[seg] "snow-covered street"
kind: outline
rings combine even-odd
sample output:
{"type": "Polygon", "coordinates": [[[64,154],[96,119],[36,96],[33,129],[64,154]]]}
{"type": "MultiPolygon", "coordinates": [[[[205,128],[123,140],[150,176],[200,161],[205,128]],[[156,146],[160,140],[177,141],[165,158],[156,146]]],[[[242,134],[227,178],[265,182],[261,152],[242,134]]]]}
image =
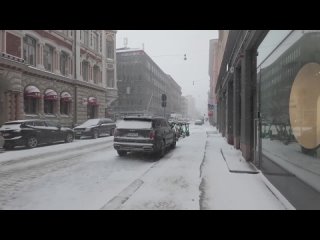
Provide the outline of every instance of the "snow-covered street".
{"type": "MultiPolygon", "coordinates": [[[[171,150],[159,161],[155,161],[147,155],[133,154],[120,158],[113,148],[113,137],[102,137],[98,139],[83,139],[67,144],[58,144],[30,149],[17,149],[0,153],[0,209],[169,209],[290,209],[290,205],[286,201],[270,190],[273,186],[268,186],[267,180],[259,173],[253,174],[233,173],[228,170],[233,165],[222,157],[221,150],[228,158],[228,151],[235,151],[231,154],[235,160],[238,152],[232,149],[214,128],[208,125],[198,126],[191,125],[190,131],[191,135],[178,141],[175,149],[171,150]]],[[[241,161],[239,157],[242,167],[248,166],[247,162],[241,161]]]]}

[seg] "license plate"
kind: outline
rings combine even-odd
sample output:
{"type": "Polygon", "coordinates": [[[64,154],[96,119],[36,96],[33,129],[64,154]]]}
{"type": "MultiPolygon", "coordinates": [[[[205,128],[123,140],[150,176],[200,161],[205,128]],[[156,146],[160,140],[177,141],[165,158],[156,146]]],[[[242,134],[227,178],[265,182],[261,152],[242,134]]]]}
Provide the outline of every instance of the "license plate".
{"type": "Polygon", "coordinates": [[[130,137],[138,137],[138,133],[128,133],[127,136],[130,137]]]}
{"type": "Polygon", "coordinates": [[[3,137],[10,136],[10,134],[8,133],[3,133],[3,137]]]}

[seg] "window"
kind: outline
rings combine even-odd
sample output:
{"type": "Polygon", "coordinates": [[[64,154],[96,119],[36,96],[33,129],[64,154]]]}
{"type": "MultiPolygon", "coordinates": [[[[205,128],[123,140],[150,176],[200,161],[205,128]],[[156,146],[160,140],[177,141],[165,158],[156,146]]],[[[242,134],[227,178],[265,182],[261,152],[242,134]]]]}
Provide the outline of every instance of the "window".
{"type": "Polygon", "coordinates": [[[114,88],[114,70],[107,70],[107,87],[114,88]]]}
{"type": "Polygon", "coordinates": [[[107,58],[114,59],[114,42],[111,40],[107,40],[107,58]]]}
{"type": "Polygon", "coordinates": [[[47,114],[53,114],[54,112],[54,105],[53,101],[45,100],[44,103],[44,113],[47,114]]]}
{"type": "Polygon", "coordinates": [[[89,45],[89,31],[87,30],[82,31],[84,32],[84,45],[87,46],[89,45]]]}
{"type": "Polygon", "coordinates": [[[37,114],[38,110],[37,112],[38,106],[38,99],[33,98],[29,97],[24,97],[24,109],[25,113],[30,114],[37,114]]]}
{"type": "Polygon", "coordinates": [[[83,61],[82,66],[82,76],[84,81],[88,81],[89,65],[90,64],[86,61],[83,61]]]}
{"type": "Polygon", "coordinates": [[[46,126],[44,121],[34,121],[34,126],[46,126]]]}
{"type": "Polygon", "coordinates": [[[93,73],[94,77],[93,75],[94,79],[93,78],[94,82],[95,83],[97,83],[101,82],[100,73],[101,75],[99,67],[95,65],[93,68],[93,73]]]}
{"type": "Polygon", "coordinates": [[[35,66],[36,64],[36,57],[35,59],[36,53],[36,40],[28,36],[25,36],[23,40],[24,41],[23,46],[23,57],[26,62],[31,65],[35,66]]]}
{"type": "Polygon", "coordinates": [[[71,104],[72,100],[71,95],[67,92],[63,92],[61,93],[60,102],[60,113],[62,114],[69,115],[71,112],[71,104]]]}
{"type": "Polygon", "coordinates": [[[98,48],[99,44],[98,45],[99,39],[98,34],[94,32],[93,35],[93,49],[97,52],[98,52],[98,48]]]}
{"type": "Polygon", "coordinates": [[[44,53],[43,51],[44,59],[44,66],[47,71],[53,71],[53,65],[52,67],[53,59],[53,48],[51,46],[47,45],[45,45],[44,48],[44,53]]]}
{"type": "Polygon", "coordinates": [[[68,73],[68,56],[65,52],[61,52],[60,57],[60,71],[62,75],[66,76],[68,73]]]}
{"type": "Polygon", "coordinates": [[[37,114],[38,112],[39,104],[40,92],[38,88],[34,86],[28,86],[25,88],[24,95],[24,110],[26,114],[37,114]]]}

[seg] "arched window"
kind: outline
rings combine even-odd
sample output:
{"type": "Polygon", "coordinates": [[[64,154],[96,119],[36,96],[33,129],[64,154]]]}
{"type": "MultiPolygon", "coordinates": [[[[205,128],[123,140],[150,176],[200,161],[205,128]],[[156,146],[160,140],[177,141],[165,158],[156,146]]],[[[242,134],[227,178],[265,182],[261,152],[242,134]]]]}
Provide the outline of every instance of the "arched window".
{"type": "Polygon", "coordinates": [[[98,116],[98,108],[99,104],[98,103],[97,98],[93,97],[89,97],[88,99],[87,110],[88,119],[90,119],[97,118],[98,116]]]}
{"type": "Polygon", "coordinates": [[[72,99],[71,95],[67,92],[63,92],[61,93],[60,102],[60,113],[62,114],[69,115],[71,112],[71,107],[72,99]]]}
{"type": "Polygon", "coordinates": [[[39,111],[39,99],[41,98],[40,91],[37,87],[33,86],[27,86],[24,91],[24,110],[26,114],[37,114],[39,111]]]}
{"type": "Polygon", "coordinates": [[[57,94],[54,90],[50,89],[48,89],[45,91],[44,98],[44,113],[47,114],[54,114],[56,111],[56,102],[58,98],[57,94]]]}

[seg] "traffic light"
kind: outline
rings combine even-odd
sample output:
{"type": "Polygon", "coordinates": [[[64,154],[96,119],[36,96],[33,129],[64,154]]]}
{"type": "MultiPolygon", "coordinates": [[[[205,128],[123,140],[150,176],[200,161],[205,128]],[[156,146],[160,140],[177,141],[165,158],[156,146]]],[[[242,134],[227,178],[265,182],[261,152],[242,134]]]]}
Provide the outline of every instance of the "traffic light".
{"type": "Polygon", "coordinates": [[[161,100],[162,98],[162,105],[161,103],[162,107],[166,107],[166,102],[167,98],[166,94],[162,94],[161,100]]]}

